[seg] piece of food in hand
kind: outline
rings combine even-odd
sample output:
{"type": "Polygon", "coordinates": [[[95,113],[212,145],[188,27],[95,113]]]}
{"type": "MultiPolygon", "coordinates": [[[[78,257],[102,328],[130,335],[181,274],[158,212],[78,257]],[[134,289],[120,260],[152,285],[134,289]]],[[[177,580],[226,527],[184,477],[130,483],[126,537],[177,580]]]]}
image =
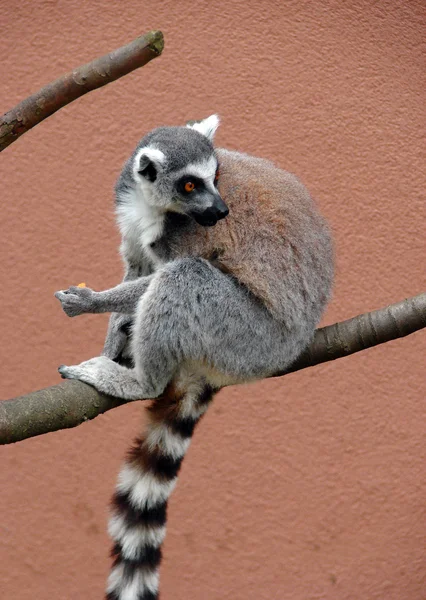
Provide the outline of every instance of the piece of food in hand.
{"type": "Polygon", "coordinates": [[[82,282],[83,283],[80,283],[76,286],[79,288],[84,288],[86,287],[86,283],[82,282]]]}

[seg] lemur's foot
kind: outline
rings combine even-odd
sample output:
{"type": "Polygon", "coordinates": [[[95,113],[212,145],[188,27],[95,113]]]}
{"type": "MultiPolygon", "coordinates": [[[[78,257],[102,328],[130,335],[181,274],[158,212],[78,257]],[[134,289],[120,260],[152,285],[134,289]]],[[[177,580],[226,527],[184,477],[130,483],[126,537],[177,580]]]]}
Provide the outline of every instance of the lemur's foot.
{"type": "Polygon", "coordinates": [[[80,370],[79,372],[78,366],[71,366],[61,365],[58,367],[58,371],[60,374],[62,379],[71,379],[84,380],[80,377],[81,373],[80,370]]]}
{"type": "Polygon", "coordinates": [[[96,304],[95,297],[96,292],[86,287],[72,286],[66,290],[57,291],[54,295],[61,303],[63,309],[66,314],[71,317],[77,316],[81,314],[93,312],[96,304]]]}
{"type": "Polygon", "coordinates": [[[62,379],[67,379],[66,373],[67,367],[65,365],[61,365],[58,367],[58,371],[60,374],[62,379]]]}
{"type": "Polygon", "coordinates": [[[77,379],[95,387],[100,392],[121,398],[132,400],[141,399],[153,398],[158,396],[160,392],[152,389],[152,386],[142,386],[135,377],[134,371],[119,365],[105,356],[99,356],[84,362],[78,365],[70,366],[61,365],[58,370],[62,378],[69,379],[77,379]]]}
{"type": "Polygon", "coordinates": [[[102,380],[107,379],[110,373],[110,365],[112,361],[106,357],[100,356],[83,362],[78,365],[69,366],[63,365],[58,366],[58,370],[62,378],[67,379],[77,379],[94,386],[98,388],[99,384],[102,380]]]}

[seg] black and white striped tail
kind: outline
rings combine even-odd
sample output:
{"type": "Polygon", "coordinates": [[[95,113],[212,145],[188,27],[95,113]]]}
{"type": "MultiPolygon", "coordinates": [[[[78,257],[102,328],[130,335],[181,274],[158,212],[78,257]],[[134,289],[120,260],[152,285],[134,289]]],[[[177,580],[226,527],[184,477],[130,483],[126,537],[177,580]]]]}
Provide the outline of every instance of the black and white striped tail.
{"type": "Polygon", "coordinates": [[[194,389],[179,394],[171,385],[163,396],[153,401],[149,409],[149,422],[145,435],[136,441],[120,472],[116,489],[112,502],[112,514],[109,524],[109,532],[114,542],[112,553],[114,560],[107,587],[106,600],[158,600],[159,568],[161,557],[161,547],[166,531],[166,512],[168,499],[175,486],[179,469],[190,442],[195,426],[208,407],[215,391],[210,387],[197,385],[194,389]]]}

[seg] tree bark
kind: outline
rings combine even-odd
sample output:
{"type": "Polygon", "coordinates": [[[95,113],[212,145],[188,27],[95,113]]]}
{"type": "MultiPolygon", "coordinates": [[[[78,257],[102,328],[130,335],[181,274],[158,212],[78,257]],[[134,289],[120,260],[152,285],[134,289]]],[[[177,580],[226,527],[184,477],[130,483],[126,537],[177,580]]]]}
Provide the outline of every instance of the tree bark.
{"type": "Polygon", "coordinates": [[[61,108],[88,92],[103,86],[146,64],[154,58],[161,54],[164,46],[163,34],[159,31],[151,31],[128,44],[93,61],[77,68],[44,87],[7,112],[0,120],[0,152],[19,138],[24,133],[61,108]]]}
{"type": "MultiPolygon", "coordinates": [[[[57,385],[13,399],[0,402],[0,444],[7,444],[49,432],[76,426],[120,405],[130,402],[101,394],[85,383],[70,380],[57,385]]],[[[272,376],[281,376],[328,361],[347,356],[376,345],[400,338],[426,327],[426,292],[417,296],[375,311],[363,314],[348,320],[318,329],[310,346],[291,367],[272,376]]]]}

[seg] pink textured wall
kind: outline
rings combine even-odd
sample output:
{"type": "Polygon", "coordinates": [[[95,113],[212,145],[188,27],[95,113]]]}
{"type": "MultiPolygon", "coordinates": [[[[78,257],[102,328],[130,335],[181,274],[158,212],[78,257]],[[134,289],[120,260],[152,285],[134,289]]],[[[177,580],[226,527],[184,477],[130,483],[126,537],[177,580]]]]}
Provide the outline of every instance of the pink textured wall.
{"type": "MultiPolygon", "coordinates": [[[[96,289],[114,284],[121,276],[111,190],[122,165],[140,136],[158,124],[177,124],[217,112],[223,117],[217,143],[273,159],[305,180],[336,233],[337,275],[334,298],[324,321],[328,323],[396,301],[425,289],[425,14],[423,0],[302,2],[298,0],[180,1],[13,2],[0,1],[2,26],[0,108],[6,110],[46,82],[152,28],[162,28],[166,38],[165,54],[144,68],[73,103],[23,137],[0,155],[1,193],[1,396],[7,398],[59,382],[56,365],[76,363],[99,353],[107,320],[103,315],[67,320],[52,292],[83,280],[96,289]]],[[[426,597],[425,422],[425,332],[278,380],[223,390],[198,430],[170,505],[170,522],[161,577],[163,600],[334,600],[419,600],[426,597]]],[[[1,449],[0,596],[6,600],[101,598],[109,563],[105,527],[108,502],[122,455],[141,422],[141,405],[120,408],[74,430],[59,432],[1,449]]]]}

